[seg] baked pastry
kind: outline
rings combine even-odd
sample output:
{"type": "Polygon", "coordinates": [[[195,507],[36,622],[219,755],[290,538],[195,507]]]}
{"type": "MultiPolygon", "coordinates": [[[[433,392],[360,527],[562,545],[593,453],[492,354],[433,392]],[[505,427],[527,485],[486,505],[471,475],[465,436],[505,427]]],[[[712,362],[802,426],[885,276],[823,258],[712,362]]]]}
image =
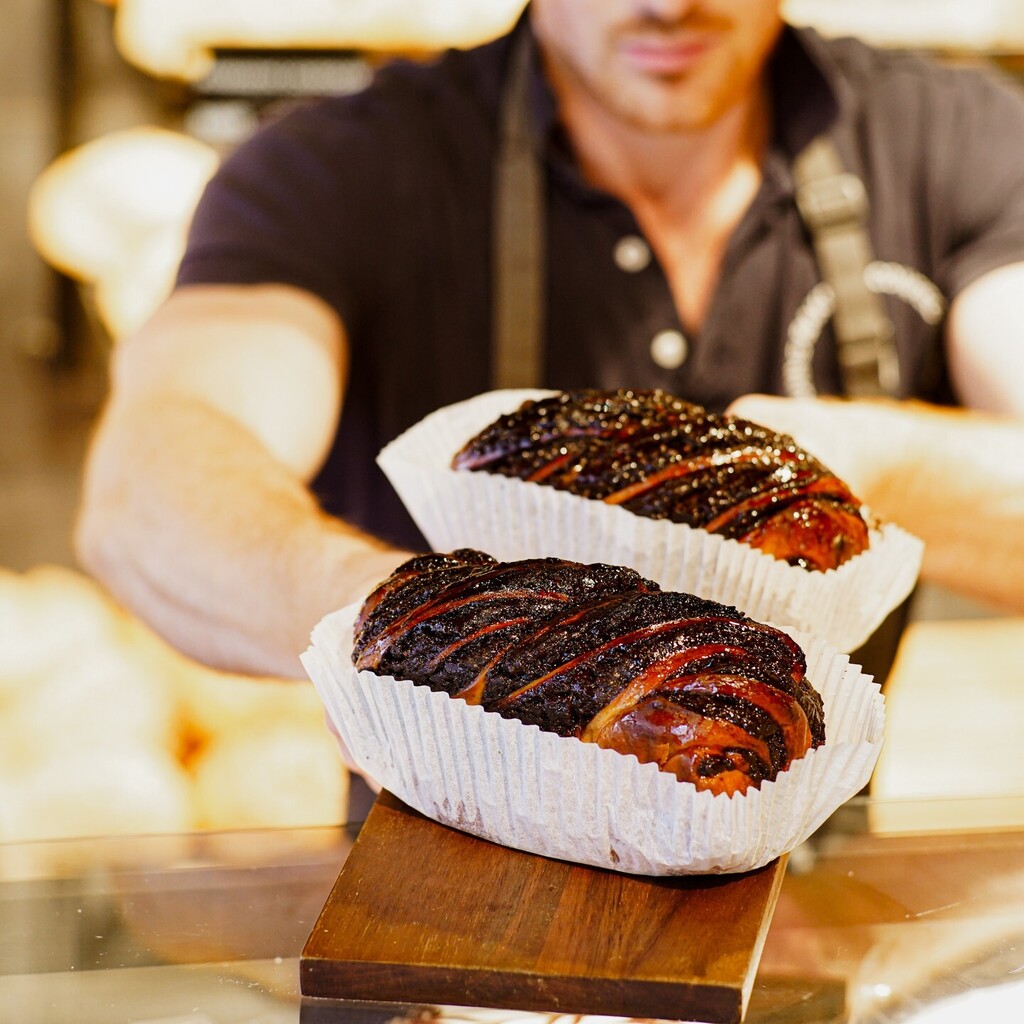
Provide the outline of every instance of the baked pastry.
{"type": "Polygon", "coordinates": [[[365,600],[354,626],[353,662],[358,669],[410,680],[542,729],[637,756],[704,790],[732,795],[771,779],[826,738],[822,699],[805,677],[806,665],[801,647],[784,632],[751,619],[737,609],[688,594],[668,592],[626,567],[541,558],[502,563],[477,550],[417,556],[402,565],[365,600]]]}
{"type": "Polygon", "coordinates": [[[541,484],[622,507],[638,515],[685,524],[743,542],[788,563],[812,570],[832,570],[869,547],[869,531],[859,501],[842,481],[789,437],[739,418],[716,414],[662,391],[607,391],[579,390],[526,402],[516,411],[499,418],[467,442],[453,458],[452,468],[495,473],[541,484]]]}

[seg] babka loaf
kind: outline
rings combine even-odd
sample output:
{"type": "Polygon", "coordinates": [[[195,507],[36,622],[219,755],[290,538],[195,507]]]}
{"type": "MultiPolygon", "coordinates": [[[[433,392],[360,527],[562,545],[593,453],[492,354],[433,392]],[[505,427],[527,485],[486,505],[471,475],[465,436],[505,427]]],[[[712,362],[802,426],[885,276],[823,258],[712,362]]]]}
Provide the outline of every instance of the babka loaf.
{"type": "Polygon", "coordinates": [[[517,411],[499,418],[469,441],[453,458],[452,468],[503,474],[617,505],[639,515],[681,523],[743,542],[776,558],[810,570],[832,570],[868,547],[870,534],[858,500],[843,482],[789,437],[736,417],[715,414],[663,391],[606,391],[580,390],[526,402],[517,411]]]}
{"type": "Polygon", "coordinates": [[[631,754],[707,791],[739,794],[772,778],[826,737],[821,697],[805,677],[806,665],[801,647],[784,632],[750,619],[737,609],[688,594],[668,592],[626,567],[540,558],[502,563],[477,550],[417,556],[403,564],[366,599],[355,622],[353,662],[358,669],[409,680],[551,732],[631,754]]]}

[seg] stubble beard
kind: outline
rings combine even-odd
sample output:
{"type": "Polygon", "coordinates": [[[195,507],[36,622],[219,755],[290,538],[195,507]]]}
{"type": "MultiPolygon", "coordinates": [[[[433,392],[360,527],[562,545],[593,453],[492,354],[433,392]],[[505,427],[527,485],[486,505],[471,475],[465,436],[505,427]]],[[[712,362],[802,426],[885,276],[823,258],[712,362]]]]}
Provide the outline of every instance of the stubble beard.
{"type": "MultiPolygon", "coordinates": [[[[580,81],[592,105],[602,112],[603,116],[618,122],[639,133],[652,136],[668,136],[701,132],[709,127],[731,107],[729,102],[717,102],[696,92],[692,96],[680,98],[655,96],[653,83],[619,89],[597,86],[585,81],[580,81]]],[[[679,87],[685,87],[688,83],[680,82],[679,87]]],[[[673,83],[665,83],[670,88],[673,83]]]]}

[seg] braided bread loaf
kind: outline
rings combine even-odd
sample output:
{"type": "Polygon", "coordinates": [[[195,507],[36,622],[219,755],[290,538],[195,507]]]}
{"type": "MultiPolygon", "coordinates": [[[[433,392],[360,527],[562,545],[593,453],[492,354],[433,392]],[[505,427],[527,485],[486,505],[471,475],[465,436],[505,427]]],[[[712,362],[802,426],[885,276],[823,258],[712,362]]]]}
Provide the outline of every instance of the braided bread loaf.
{"type": "Polygon", "coordinates": [[[786,633],[752,620],[734,608],[686,594],[661,591],[657,584],[624,567],[541,558],[502,563],[478,551],[421,555],[404,563],[365,600],[355,623],[353,662],[358,669],[410,680],[539,728],[637,756],[706,791],[734,794],[772,778],[825,737],[822,699],[805,677],[804,652],[786,633]]]}
{"type": "Polygon", "coordinates": [[[524,403],[517,411],[502,417],[475,436],[453,457],[452,468],[483,471],[515,477],[623,507],[639,515],[682,523],[743,542],[788,563],[812,570],[831,570],[868,547],[869,533],[860,505],[847,486],[789,437],[739,418],[718,415],[662,391],[590,391],[584,389],[524,403]]]}

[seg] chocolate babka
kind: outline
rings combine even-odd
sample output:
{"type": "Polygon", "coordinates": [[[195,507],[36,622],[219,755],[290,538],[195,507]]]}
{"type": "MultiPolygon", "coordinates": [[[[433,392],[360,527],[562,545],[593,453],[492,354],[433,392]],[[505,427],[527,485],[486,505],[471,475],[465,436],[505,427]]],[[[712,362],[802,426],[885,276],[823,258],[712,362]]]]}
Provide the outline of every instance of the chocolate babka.
{"type": "Polygon", "coordinates": [[[353,662],[358,669],[412,681],[565,737],[576,737],[650,762],[703,790],[732,795],[771,779],[826,738],[822,699],[807,679],[804,653],[791,637],[728,606],[688,594],[662,591],[657,584],[624,567],[541,558],[502,563],[476,550],[417,556],[403,564],[366,599],[355,622],[353,662]]]}
{"type": "Polygon", "coordinates": [[[847,486],[791,438],[737,417],[716,414],[662,391],[607,391],[579,390],[524,403],[517,411],[499,418],[473,438],[453,457],[452,468],[490,472],[549,486],[622,507],[638,515],[685,524],[743,542],[788,563],[813,570],[833,569],[868,547],[869,534],[860,503],[847,486]]]}

